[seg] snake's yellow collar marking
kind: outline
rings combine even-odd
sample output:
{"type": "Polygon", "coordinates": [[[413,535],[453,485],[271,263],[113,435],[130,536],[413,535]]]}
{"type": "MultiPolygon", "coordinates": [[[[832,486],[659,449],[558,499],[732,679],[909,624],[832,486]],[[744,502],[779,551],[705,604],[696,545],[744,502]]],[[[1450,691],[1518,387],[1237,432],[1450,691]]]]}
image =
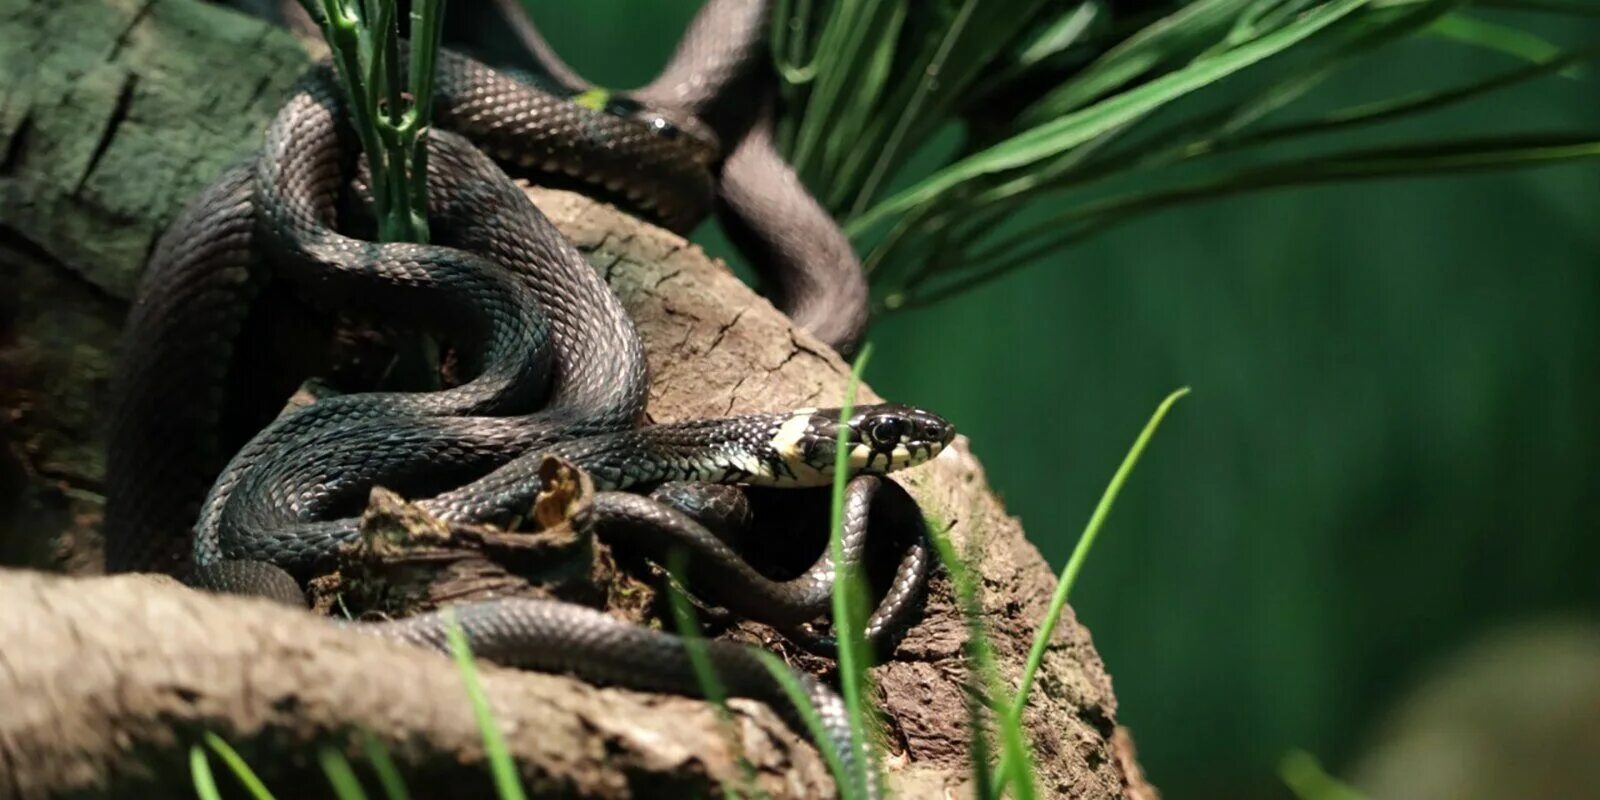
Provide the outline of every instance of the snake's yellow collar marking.
{"type": "Polygon", "coordinates": [[[816,412],[817,408],[801,408],[793,411],[790,417],[780,424],[775,434],[770,441],[771,446],[780,459],[787,465],[797,481],[804,482],[825,482],[825,475],[806,460],[802,442],[810,427],[811,418],[816,412]]]}
{"type": "Polygon", "coordinates": [[[610,101],[612,93],[605,89],[596,87],[588,89],[574,96],[572,102],[582,107],[595,111],[602,111],[610,101]]]}
{"type": "Polygon", "coordinates": [[[770,443],[775,452],[786,461],[793,463],[803,461],[803,451],[801,443],[808,430],[811,416],[816,412],[816,408],[802,408],[794,411],[778,428],[770,443]]]}

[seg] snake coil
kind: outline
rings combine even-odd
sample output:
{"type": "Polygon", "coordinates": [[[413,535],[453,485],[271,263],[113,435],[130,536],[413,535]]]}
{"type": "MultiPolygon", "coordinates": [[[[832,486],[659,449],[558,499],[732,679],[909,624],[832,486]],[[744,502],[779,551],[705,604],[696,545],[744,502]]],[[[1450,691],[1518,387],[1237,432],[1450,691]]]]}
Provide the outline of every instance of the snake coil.
{"type": "MultiPolygon", "coordinates": [[[[931,459],[954,437],[947,422],[922,410],[895,405],[863,406],[841,426],[836,410],[807,409],[639,428],[648,384],[642,347],[632,323],[600,277],[493,160],[577,180],[675,229],[686,229],[707,212],[715,180],[721,212],[773,277],[779,301],[799,323],[835,346],[851,348],[865,324],[865,285],[847,242],[770,146],[770,103],[757,119],[734,96],[756,82],[768,4],[712,0],[690,27],[672,64],[648,87],[596,110],[570,102],[573,86],[515,79],[454,53],[439,58],[437,129],[429,136],[430,244],[374,243],[342,233],[361,194],[353,148],[329,68],[319,67],[301,82],[273,121],[261,152],[225,174],[189,206],[157,245],[129,318],[108,462],[107,568],[177,573],[204,587],[303,602],[299,582],[330,562],[338,546],[358,535],[355,513],[376,484],[421,497],[424,508],[447,520],[502,522],[530,506],[544,457],[561,456],[588,472],[601,492],[577,522],[600,535],[658,554],[674,544],[692,551],[691,582],[729,609],[782,626],[798,641],[824,651],[829,642],[795,627],[824,613],[834,575],[826,557],[790,581],[770,581],[719,538],[710,505],[738,505],[738,498],[703,483],[819,486],[831,481],[838,441],[853,474],[846,512],[846,551],[859,560],[880,496],[895,528],[910,531],[891,588],[867,628],[884,640],[904,624],[930,566],[921,518],[904,490],[875,476],[931,459]],[[467,380],[440,392],[363,392],[324,399],[279,417],[229,457],[219,440],[221,395],[235,341],[268,277],[292,282],[331,308],[360,303],[448,340],[467,380]],[[716,177],[714,137],[734,144],[716,177]],[[655,490],[650,498],[618,490],[655,490]]],[[[699,686],[676,637],[623,624],[595,610],[548,601],[496,600],[453,608],[476,653],[507,664],[570,672],[595,681],[693,694],[699,686]]],[[[794,710],[759,658],[746,648],[715,641],[708,653],[730,691],[794,710]]],[[[437,612],[391,622],[356,624],[356,629],[441,649],[447,617],[437,612]]],[[[852,753],[843,707],[827,686],[801,679],[842,756],[852,753]]]]}

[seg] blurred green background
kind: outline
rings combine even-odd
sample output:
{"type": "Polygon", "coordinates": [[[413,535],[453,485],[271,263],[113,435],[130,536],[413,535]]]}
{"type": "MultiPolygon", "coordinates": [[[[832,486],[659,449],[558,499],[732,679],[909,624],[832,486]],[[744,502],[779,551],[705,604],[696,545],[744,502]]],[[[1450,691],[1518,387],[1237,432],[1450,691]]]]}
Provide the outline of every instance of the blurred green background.
{"type": "MultiPolygon", "coordinates": [[[[953,301],[880,320],[868,379],[887,397],[933,407],[956,421],[986,465],[991,481],[1052,565],[1061,566],[1110,474],[1156,403],[1173,387],[1191,385],[1125,492],[1073,598],[1115,679],[1122,712],[1153,782],[1172,798],[1286,797],[1274,770],[1286,750],[1304,747],[1339,772],[1360,752],[1388,708],[1445,656],[1493,630],[1550,615],[1600,616],[1600,421],[1600,212],[1596,168],[1581,167],[1293,190],[1185,207],[1144,218],[953,301]]],[[[598,84],[625,87],[645,81],[664,60],[699,0],[528,0],[540,26],[569,62],[598,84]]],[[[1600,129],[1595,77],[1538,82],[1390,130],[1406,140],[1503,129],[1600,129]]],[[[1424,39],[1393,49],[1346,73],[1293,108],[1308,113],[1373,99],[1374,94],[1515,65],[1504,55],[1424,39]]],[[[1585,34],[1551,23],[1535,30],[1566,45],[1585,34]]],[[[714,230],[697,237],[718,255],[730,253],[714,230]]]]}

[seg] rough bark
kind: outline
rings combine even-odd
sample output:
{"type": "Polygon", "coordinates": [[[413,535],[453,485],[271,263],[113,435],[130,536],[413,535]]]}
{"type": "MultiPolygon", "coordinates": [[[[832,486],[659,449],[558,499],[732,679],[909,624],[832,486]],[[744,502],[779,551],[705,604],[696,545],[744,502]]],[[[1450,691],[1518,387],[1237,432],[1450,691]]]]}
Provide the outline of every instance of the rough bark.
{"type": "Polygon", "coordinates": [[[292,38],[245,17],[197,2],[0,0],[0,207],[0,338],[0,504],[0,554],[13,563],[56,564],[77,571],[92,570],[99,561],[93,532],[98,518],[108,380],[122,316],[143,262],[166,222],[223,168],[259,144],[261,129],[308,60],[292,38]],[[5,536],[8,531],[44,532],[52,538],[5,536]]]}
{"type": "MultiPolygon", "coordinates": [[[[338,629],[297,610],[248,599],[205,596],[153,575],[77,579],[0,570],[0,640],[7,644],[0,654],[0,797],[190,795],[187,747],[208,730],[231,742],[280,798],[328,794],[317,756],[323,744],[337,747],[365,770],[361,732],[371,734],[391,752],[415,797],[492,797],[480,736],[457,671],[449,658],[338,629]]],[[[484,667],[481,679],[493,713],[533,796],[616,798],[706,796],[721,782],[736,786],[742,778],[731,742],[738,741],[755,769],[757,785],[773,797],[804,798],[828,794],[831,782],[819,758],[762,705],[734,702],[737,739],[727,736],[708,705],[684,699],[596,689],[569,678],[484,667]]]]}
{"type": "MultiPolygon", "coordinates": [[[[81,575],[98,571],[97,529],[109,366],[131,287],[155,237],[180,206],[225,166],[254,148],[267,118],[306,62],[288,34],[192,0],[0,0],[0,225],[0,279],[15,288],[0,305],[0,553],[0,559],[81,575]]],[[[0,572],[0,762],[0,796],[101,794],[136,786],[183,792],[185,748],[205,728],[244,744],[253,764],[270,767],[283,786],[318,785],[314,740],[349,745],[351,730],[372,729],[421,780],[448,791],[480,785],[482,752],[449,662],[334,629],[308,615],[129,577],[68,579],[0,572]]],[[[531,195],[605,275],[639,325],[653,370],[649,414],[658,421],[827,403],[843,394],[847,372],[838,356],[802,332],[691,243],[575,194],[533,189],[531,195]]],[[[732,754],[703,703],[586,687],[570,679],[489,670],[486,679],[497,714],[530,782],[561,797],[683,796],[737,774],[732,754]]],[[[875,676],[888,721],[891,780],[905,798],[965,794],[968,725],[961,698],[963,624],[938,576],[922,620],[875,676]]],[[[1015,680],[1053,585],[1047,565],[989,491],[964,439],[946,454],[900,479],[930,515],[951,525],[949,534],[982,578],[986,616],[1004,676],[1015,680]]],[[[1081,798],[1153,797],[1115,723],[1115,697],[1090,637],[1068,612],[1047,655],[1028,718],[1043,793],[1081,798]]],[[[814,752],[786,733],[768,712],[745,706],[736,723],[764,787],[775,797],[817,796],[825,783],[814,752]]]]}

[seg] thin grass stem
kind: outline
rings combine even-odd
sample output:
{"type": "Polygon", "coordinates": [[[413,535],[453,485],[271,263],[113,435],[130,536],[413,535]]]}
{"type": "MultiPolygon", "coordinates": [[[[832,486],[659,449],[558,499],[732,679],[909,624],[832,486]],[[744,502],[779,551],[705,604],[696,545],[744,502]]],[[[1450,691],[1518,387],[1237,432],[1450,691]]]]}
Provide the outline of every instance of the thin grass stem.
{"type": "Polygon", "coordinates": [[[209,731],[202,735],[203,743],[221,758],[225,764],[254,800],[273,800],[273,795],[235,749],[219,736],[209,731]]]}
{"type": "Polygon", "coordinates": [[[869,659],[862,636],[857,593],[859,576],[846,563],[843,546],[843,511],[850,451],[848,421],[853,413],[858,386],[872,351],[871,343],[866,343],[856,358],[840,409],[840,423],[836,447],[831,503],[829,552],[834,566],[835,580],[832,596],[832,617],[838,644],[837,660],[842,690],[853,736],[849,744],[860,772],[851,779],[862,792],[869,783],[868,770],[877,769],[875,760],[869,763],[871,756],[868,713],[865,707],[868,663],[869,659]]]}
{"type": "Polygon", "coordinates": [[[501,800],[526,800],[526,794],[521,782],[516,765],[510,754],[504,739],[494,719],[479,678],[469,644],[452,610],[447,610],[448,617],[447,640],[450,653],[456,664],[481,734],[497,793],[501,800]]]}
{"type": "Polygon", "coordinates": [[[363,731],[361,735],[362,748],[378,779],[387,800],[409,800],[409,793],[396,765],[387,749],[379,739],[368,731],[363,731]]]}
{"type": "MultiPolygon", "coordinates": [[[[1031,647],[1012,705],[1005,715],[1011,725],[1019,728],[1035,677],[1064,610],[1071,590],[1120,492],[1167,413],[1178,400],[1190,393],[1189,387],[1183,387],[1168,395],[1158,406],[1138,436],[1103,493],[1059,578],[1045,617],[1031,647]]],[[[1002,791],[1008,778],[1008,770],[1003,757],[997,780],[1002,782],[997,792],[1002,791]]]]}
{"type": "Polygon", "coordinates": [[[367,800],[367,796],[348,759],[340,751],[329,745],[323,745],[318,752],[319,763],[333,790],[336,797],[340,800],[367,800]]]}

